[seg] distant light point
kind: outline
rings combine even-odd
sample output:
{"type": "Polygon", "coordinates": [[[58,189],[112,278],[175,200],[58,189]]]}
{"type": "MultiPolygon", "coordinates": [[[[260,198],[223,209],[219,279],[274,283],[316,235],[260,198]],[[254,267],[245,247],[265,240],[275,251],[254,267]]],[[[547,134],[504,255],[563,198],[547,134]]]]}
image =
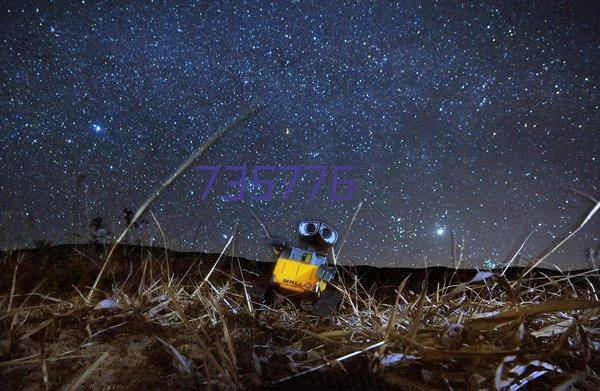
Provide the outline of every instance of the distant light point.
{"type": "Polygon", "coordinates": [[[94,134],[101,135],[105,133],[105,130],[103,126],[102,125],[95,123],[97,124],[92,124],[91,129],[92,130],[94,134]]]}
{"type": "Polygon", "coordinates": [[[445,229],[441,227],[436,229],[436,234],[439,236],[441,236],[445,234],[445,229]]]}

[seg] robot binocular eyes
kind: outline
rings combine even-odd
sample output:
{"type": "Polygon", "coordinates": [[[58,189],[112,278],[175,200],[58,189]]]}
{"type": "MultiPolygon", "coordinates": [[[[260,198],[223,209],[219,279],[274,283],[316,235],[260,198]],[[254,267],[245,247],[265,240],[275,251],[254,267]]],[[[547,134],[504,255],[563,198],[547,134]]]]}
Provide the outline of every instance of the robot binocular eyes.
{"type": "Polygon", "coordinates": [[[310,237],[316,235],[317,233],[324,242],[329,245],[333,245],[337,242],[338,238],[338,234],[336,230],[326,224],[315,221],[302,221],[299,225],[299,234],[304,237],[310,237]]]}
{"type": "Polygon", "coordinates": [[[325,224],[321,224],[319,231],[319,233],[321,237],[324,241],[330,245],[334,245],[337,242],[338,238],[338,234],[336,230],[329,226],[325,224]]]}
{"type": "Polygon", "coordinates": [[[301,221],[298,229],[301,236],[307,236],[305,237],[311,236],[317,233],[319,230],[320,223],[316,221],[301,221]]]}

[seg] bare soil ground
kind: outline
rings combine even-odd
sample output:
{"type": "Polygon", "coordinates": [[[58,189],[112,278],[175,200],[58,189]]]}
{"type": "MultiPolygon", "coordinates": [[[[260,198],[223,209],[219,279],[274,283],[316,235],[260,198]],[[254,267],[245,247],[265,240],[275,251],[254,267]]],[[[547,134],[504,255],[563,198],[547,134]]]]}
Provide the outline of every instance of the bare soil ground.
{"type": "Polygon", "coordinates": [[[2,254],[0,265],[0,378],[3,389],[124,389],[255,388],[286,389],[307,388],[373,389],[390,388],[416,390],[437,389],[596,389],[600,386],[600,360],[598,272],[593,270],[565,273],[538,269],[525,275],[526,269],[482,271],[437,268],[423,270],[338,267],[336,287],[345,297],[337,315],[324,318],[310,314],[310,304],[275,292],[265,304],[253,302],[249,294],[255,279],[270,272],[270,265],[234,258],[211,255],[178,253],[155,248],[119,246],[95,290],[90,293],[107,251],[100,245],[50,247],[2,254]]]}

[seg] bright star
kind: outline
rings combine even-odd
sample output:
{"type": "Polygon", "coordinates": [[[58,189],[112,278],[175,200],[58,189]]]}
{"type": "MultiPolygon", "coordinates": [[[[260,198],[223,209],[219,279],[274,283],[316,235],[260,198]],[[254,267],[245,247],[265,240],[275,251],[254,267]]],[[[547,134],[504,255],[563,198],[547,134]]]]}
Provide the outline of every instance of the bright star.
{"type": "Polygon", "coordinates": [[[442,236],[445,232],[445,229],[441,227],[439,227],[438,229],[437,227],[436,233],[438,236],[442,236]]]}
{"type": "Polygon", "coordinates": [[[105,130],[102,126],[103,125],[97,124],[92,124],[91,129],[94,133],[98,135],[102,135],[103,134],[105,130]]]}

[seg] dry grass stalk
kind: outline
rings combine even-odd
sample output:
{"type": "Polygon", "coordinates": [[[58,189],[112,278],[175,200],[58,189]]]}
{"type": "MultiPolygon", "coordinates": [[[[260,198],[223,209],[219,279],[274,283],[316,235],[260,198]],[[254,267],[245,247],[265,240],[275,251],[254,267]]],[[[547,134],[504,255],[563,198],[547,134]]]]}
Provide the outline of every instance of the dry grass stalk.
{"type": "Polygon", "coordinates": [[[110,259],[116,247],[124,238],[132,227],[148,208],[160,195],[163,191],[173,184],[178,177],[190,168],[197,159],[201,156],[224,135],[230,130],[246,121],[258,111],[258,107],[254,107],[235,118],[232,123],[224,127],[215,133],[196,150],[188,158],[172,175],[163,182],[156,191],[152,193],[138,209],[130,221],[128,225],[114,243],[104,262],[88,295],[87,302],[91,301],[95,290],[110,259]]]}
{"type": "Polygon", "coordinates": [[[81,374],[77,380],[70,385],[67,389],[67,391],[73,391],[79,389],[80,387],[92,374],[102,363],[109,355],[109,352],[104,352],[98,359],[81,374]]]}
{"type": "Polygon", "coordinates": [[[579,225],[564,238],[551,249],[535,262],[533,264],[525,273],[525,275],[529,274],[533,270],[541,264],[548,257],[553,253],[567,241],[585,226],[591,219],[600,208],[600,202],[599,202],[592,198],[596,203],[594,207],[590,211],[579,225]]]}

